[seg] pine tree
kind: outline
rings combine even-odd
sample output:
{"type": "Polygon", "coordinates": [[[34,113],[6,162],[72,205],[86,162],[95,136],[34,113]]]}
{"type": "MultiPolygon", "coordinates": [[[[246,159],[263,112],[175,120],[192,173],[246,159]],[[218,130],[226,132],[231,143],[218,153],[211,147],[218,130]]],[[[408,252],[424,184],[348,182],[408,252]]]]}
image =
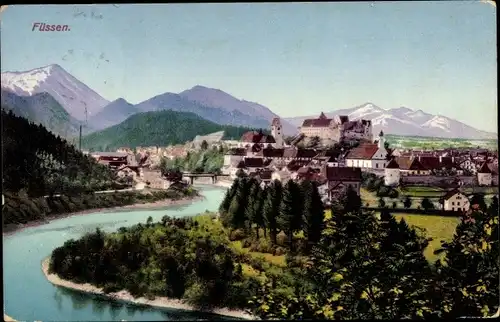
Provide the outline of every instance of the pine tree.
{"type": "Polygon", "coordinates": [[[292,252],[294,248],[293,241],[293,233],[301,228],[302,220],[303,207],[300,188],[293,180],[289,180],[286,185],[283,193],[283,197],[281,203],[279,215],[277,221],[279,228],[283,230],[287,236],[288,240],[289,247],[292,252]]]}
{"type": "Polygon", "coordinates": [[[280,213],[280,208],[283,190],[281,182],[276,180],[268,186],[266,194],[266,198],[264,203],[263,210],[265,226],[269,231],[272,243],[276,245],[277,243],[277,219],[280,213]]]}
{"type": "Polygon", "coordinates": [[[311,247],[320,240],[324,224],[324,207],[318,190],[317,183],[305,180],[302,185],[302,188],[304,200],[304,206],[302,218],[304,235],[307,240],[307,251],[310,251],[311,247]]]}
{"type": "Polygon", "coordinates": [[[246,210],[246,217],[250,223],[248,225],[250,229],[253,223],[255,225],[257,238],[259,238],[259,229],[262,223],[261,200],[260,201],[261,195],[261,189],[258,180],[251,180],[249,184],[250,184],[250,191],[248,197],[247,205],[246,210]]]}
{"type": "Polygon", "coordinates": [[[409,196],[405,196],[407,197],[405,198],[403,203],[405,208],[408,209],[411,207],[412,203],[412,201],[410,197],[409,196]]]}

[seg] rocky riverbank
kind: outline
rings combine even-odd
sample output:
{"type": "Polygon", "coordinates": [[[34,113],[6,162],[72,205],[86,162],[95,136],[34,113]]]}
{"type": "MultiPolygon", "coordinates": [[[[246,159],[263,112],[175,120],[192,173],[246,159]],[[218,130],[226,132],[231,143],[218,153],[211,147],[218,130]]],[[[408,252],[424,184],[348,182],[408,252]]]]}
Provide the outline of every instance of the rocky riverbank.
{"type": "MultiPolygon", "coordinates": [[[[42,263],[42,269],[44,274],[49,282],[55,285],[87,293],[94,294],[103,295],[112,299],[120,300],[140,304],[156,307],[163,308],[177,309],[182,310],[199,311],[190,305],[185,303],[181,300],[173,299],[165,297],[157,297],[153,300],[149,300],[145,298],[134,298],[129,292],[124,290],[117,292],[107,294],[102,291],[102,289],[88,283],[84,284],[79,284],[71,281],[65,280],[54,274],[49,274],[48,270],[50,258],[46,258],[42,263]]],[[[231,317],[243,319],[255,320],[256,318],[243,311],[232,310],[223,308],[221,309],[216,309],[209,312],[216,314],[231,317]]]]}
{"type": "Polygon", "coordinates": [[[20,231],[27,228],[34,227],[46,224],[54,220],[57,220],[74,216],[83,215],[91,213],[106,212],[110,212],[118,210],[146,209],[150,210],[162,208],[170,206],[186,205],[199,200],[203,200],[205,198],[202,196],[194,196],[175,200],[173,199],[166,199],[148,203],[138,203],[131,205],[114,207],[106,208],[94,208],[62,215],[51,216],[47,217],[43,220],[34,221],[26,224],[21,224],[9,227],[4,228],[3,236],[7,236],[20,231]]]}

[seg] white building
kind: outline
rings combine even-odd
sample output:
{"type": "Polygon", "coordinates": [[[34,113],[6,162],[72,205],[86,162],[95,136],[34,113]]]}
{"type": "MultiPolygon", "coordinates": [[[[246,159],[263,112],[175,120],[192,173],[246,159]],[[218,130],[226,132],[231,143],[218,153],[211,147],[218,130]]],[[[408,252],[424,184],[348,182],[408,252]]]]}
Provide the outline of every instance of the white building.
{"type": "Polygon", "coordinates": [[[274,147],[277,148],[283,148],[284,146],[284,140],[283,129],[280,120],[280,118],[275,118],[272,120],[271,129],[271,134],[274,138],[275,139],[275,143],[274,147]]]}
{"type": "Polygon", "coordinates": [[[387,159],[388,152],[384,146],[385,140],[382,130],[379,135],[379,139],[377,144],[362,144],[355,148],[350,151],[346,157],[346,167],[354,167],[374,169],[384,170],[388,162],[387,159]]]}
{"type": "Polygon", "coordinates": [[[491,168],[489,168],[486,162],[485,161],[479,170],[478,170],[477,174],[478,184],[481,186],[491,186],[493,181],[491,168]]]}
{"type": "Polygon", "coordinates": [[[386,186],[395,186],[399,185],[400,177],[400,171],[399,166],[395,159],[392,159],[386,166],[384,176],[384,181],[386,186]]]}
{"type": "Polygon", "coordinates": [[[468,211],[470,207],[470,202],[467,196],[461,193],[459,190],[455,189],[450,191],[444,196],[442,201],[443,203],[443,210],[448,211],[468,211]]]}

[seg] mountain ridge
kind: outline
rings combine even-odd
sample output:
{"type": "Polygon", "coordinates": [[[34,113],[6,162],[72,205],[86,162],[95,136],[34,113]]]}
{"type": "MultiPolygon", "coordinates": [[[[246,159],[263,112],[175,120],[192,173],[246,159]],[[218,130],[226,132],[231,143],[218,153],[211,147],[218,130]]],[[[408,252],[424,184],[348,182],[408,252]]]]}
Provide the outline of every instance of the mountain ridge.
{"type": "MultiPolygon", "coordinates": [[[[496,133],[479,130],[461,122],[442,115],[435,115],[421,111],[421,109],[415,110],[404,106],[390,109],[384,109],[372,103],[366,103],[352,108],[342,109],[325,113],[326,116],[331,117],[338,115],[348,115],[351,120],[366,119],[371,120],[373,125],[373,132],[377,133],[382,130],[386,133],[395,135],[449,138],[488,139],[497,139],[496,133]]],[[[302,116],[286,118],[287,121],[299,127],[306,118],[318,118],[316,114],[315,116],[302,116]]]]}
{"type": "MultiPolygon", "coordinates": [[[[205,119],[221,125],[230,125],[269,129],[272,119],[279,116],[267,107],[261,104],[243,99],[239,99],[222,90],[201,85],[196,85],[179,93],[166,92],[156,95],[137,104],[131,104],[121,97],[111,102],[105,99],[92,89],[65,70],[57,63],[23,72],[2,72],[2,88],[19,96],[30,96],[41,93],[48,93],[75,119],[81,121],[87,120],[89,128],[100,130],[120,123],[136,113],[165,110],[194,113],[205,119]]],[[[348,115],[354,120],[362,118],[372,120],[375,131],[383,130],[388,133],[398,135],[452,138],[492,139],[497,137],[496,133],[483,131],[443,115],[435,115],[403,106],[390,109],[383,109],[372,103],[366,103],[358,106],[326,113],[330,117],[337,115],[348,115]]],[[[314,118],[318,116],[300,116],[289,118],[280,117],[285,135],[295,135],[304,118],[314,118]]]]}
{"type": "Polygon", "coordinates": [[[1,72],[1,83],[2,89],[6,89],[20,96],[30,96],[39,93],[47,92],[72,116],[79,120],[85,120],[86,116],[93,116],[109,102],[88,86],[69,73],[64,68],[57,64],[53,64],[25,71],[5,72],[1,72]],[[87,110],[88,115],[84,111],[87,110]]]}

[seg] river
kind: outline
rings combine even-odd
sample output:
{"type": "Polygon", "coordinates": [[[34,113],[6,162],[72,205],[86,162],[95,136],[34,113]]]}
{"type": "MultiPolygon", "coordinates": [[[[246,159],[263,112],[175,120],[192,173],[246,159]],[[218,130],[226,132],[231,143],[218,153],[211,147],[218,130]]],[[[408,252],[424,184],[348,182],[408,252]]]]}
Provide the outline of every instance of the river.
{"type": "Polygon", "coordinates": [[[177,217],[193,216],[206,210],[213,211],[217,210],[225,192],[225,188],[209,186],[197,187],[206,198],[184,206],[173,206],[158,210],[142,210],[102,212],[75,216],[57,220],[41,226],[28,228],[8,236],[4,236],[3,245],[4,293],[4,312],[18,321],[108,321],[112,320],[117,321],[124,320],[128,321],[203,320],[212,320],[229,319],[215,315],[169,309],[161,309],[121,302],[110,301],[100,297],[81,293],[54,286],[47,281],[41,269],[41,261],[50,255],[52,250],[72,238],[77,239],[85,233],[94,231],[98,227],[106,231],[114,231],[123,226],[130,226],[141,222],[145,223],[150,215],[156,222],[166,215],[177,217]]]}

